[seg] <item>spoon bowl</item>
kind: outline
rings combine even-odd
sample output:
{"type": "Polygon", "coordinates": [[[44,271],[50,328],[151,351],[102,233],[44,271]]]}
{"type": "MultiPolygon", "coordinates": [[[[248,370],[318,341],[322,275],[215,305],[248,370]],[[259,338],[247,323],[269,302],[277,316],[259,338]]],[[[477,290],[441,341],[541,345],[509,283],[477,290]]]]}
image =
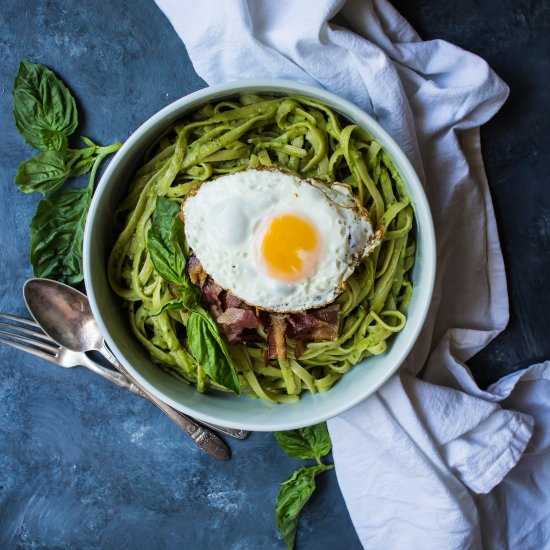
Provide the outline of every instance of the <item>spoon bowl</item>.
{"type": "Polygon", "coordinates": [[[104,341],[101,331],[94,317],[87,297],[76,289],[52,280],[44,279],[30,279],[25,284],[23,290],[24,299],[29,310],[35,319],[47,334],[61,345],[71,350],[80,352],[96,350],[103,351],[104,341]]]}

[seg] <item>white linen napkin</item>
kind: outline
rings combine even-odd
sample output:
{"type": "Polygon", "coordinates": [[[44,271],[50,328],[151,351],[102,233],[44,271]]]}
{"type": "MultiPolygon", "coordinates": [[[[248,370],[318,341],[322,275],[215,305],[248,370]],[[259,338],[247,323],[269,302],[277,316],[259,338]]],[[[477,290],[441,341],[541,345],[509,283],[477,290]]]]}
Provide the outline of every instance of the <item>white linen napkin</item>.
{"type": "Polygon", "coordinates": [[[361,542],[369,548],[542,548],[550,544],[550,363],[540,364],[501,380],[485,392],[478,388],[464,362],[489,343],[508,323],[508,303],[505,274],[492,205],[480,151],[479,127],[497,113],[509,91],[482,59],[442,40],[423,41],[386,0],[201,0],[156,0],[183,40],[197,73],[210,84],[245,78],[287,78],[322,86],[352,101],[375,117],[403,148],[424,183],[433,214],[437,237],[438,270],[432,307],[420,339],[401,370],[379,392],[351,410],[328,422],[339,484],[361,542]]]}

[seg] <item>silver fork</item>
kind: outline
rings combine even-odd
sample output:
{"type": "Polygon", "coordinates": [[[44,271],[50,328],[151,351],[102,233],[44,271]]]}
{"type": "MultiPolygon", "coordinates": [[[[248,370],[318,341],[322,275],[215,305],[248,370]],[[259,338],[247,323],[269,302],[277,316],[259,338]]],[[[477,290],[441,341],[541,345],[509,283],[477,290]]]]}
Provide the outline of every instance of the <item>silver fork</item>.
{"type": "MultiPolygon", "coordinates": [[[[143,397],[147,397],[123,374],[104,367],[91,359],[85,353],[72,351],[60,345],[44,333],[39,325],[33,320],[6,313],[0,313],[0,342],[39,357],[61,367],[68,368],[83,366],[113,383],[143,397]],[[13,323],[18,323],[26,326],[20,326],[13,323]],[[3,321],[11,321],[9,324],[3,321]],[[6,328],[10,331],[1,330],[6,328]]],[[[250,433],[246,431],[227,428],[200,421],[199,423],[226,435],[239,439],[245,439],[250,433]]]]}
{"type": "Polygon", "coordinates": [[[0,330],[0,342],[34,355],[62,367],[67,368],[79,366],[84,366],[115,384],[130,390],[131,384],[125,376],[102,366],[93,361],[84,353],[72,351],[60,346],[44,333],[35,321],[10,314],[0,313],[0,319],[7,320],[32,327],[36,330],[0,321],[0,327],[10,329],[10,331],[0,330]]]}

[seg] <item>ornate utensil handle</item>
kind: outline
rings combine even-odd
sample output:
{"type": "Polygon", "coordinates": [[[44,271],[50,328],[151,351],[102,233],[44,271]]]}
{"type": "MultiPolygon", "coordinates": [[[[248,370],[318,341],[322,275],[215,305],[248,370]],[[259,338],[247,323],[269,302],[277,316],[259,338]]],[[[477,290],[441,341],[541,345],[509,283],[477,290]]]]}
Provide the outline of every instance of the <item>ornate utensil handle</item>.
{"type": "Polygon", "coordinates": [[[202,420],[197,421],[203,425],[208,427],[218,432],[234,438],[240,440],[247,438],[250,434],[250,432],[245,430],[231,428],[214,424],[209,423],[202,420]]]}

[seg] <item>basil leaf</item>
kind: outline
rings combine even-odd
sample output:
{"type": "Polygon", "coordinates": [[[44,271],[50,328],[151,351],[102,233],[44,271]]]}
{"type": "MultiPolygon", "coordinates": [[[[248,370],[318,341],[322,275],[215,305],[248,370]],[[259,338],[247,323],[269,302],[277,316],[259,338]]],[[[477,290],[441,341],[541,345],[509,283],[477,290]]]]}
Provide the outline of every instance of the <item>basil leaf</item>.
{"type": "Polygon", "coordinates": [[[311,467],[303,467],[299,470],[295,471],[289,479],[282,483],[277,500],[276,509],[277,525],[282,536],[287,545],[288,549],[292,550],[294,547],[299,518],[301,511],[311,496],[316,487],[315,482],[315,477],[320,473],[334,467],[331,465],[326,465],[322,464],[311,467]]]}
{"type": "Polygon", "coordinates": [[[30,257],[33,270],[35,276],[54,279],[71,284],[75,284],[83,280],[82,257],[82,246],[85,222],[91,198],[93,185],[85,189],[74,189],[58,190],[46,199],[41,200],[30,225],[31,233],[31,252],[30,257]]]}
{"type": "Polygon", "coordinates": [[[180,244],[183,232],[183,223],[179,217],[179,207],[177,203],[163,197],[158,197],[155,211],[153,215],[152,224],[147,236],[147,248],[154,266],[157,271],[166,281],[187,287],[190,283],[185,268],[186,260],[180,244]]]}
{"type": "Polygon", "coordinates": [[[88,172],[92,169],[93,165],[97,158],[95,154],[97,147],[95,146],[79,150],[70,150],[70,154],[72,157],[69,162],[70,170],[70,177],[76,177],[84,174],[88,172]]]}
{"type": "Polygon", "coordinates": [[[235,365],[214,321],[203,308],[199,306],[191,311],[189,317],[187,325],[187,340],[191,353],[211,379],[227,389],[233,391],[236,395],[240,395],[240,384],[235,365]]]}
{"type": "Polygon", "coordinates": [[[20,191],[27,193],[39,192],[44,195],[55,190],[65,182],[69,175],[69,169],[65,162],[63,155],[56,151],[47,151],[24,161],[20,164],[15,178],[15,182],[19,187],[20,191]]]}
{"type": "Polygon", "coordinates": [[[45,151],[52,150],[64,152],[67,146],[67,137],[73,133],[78,123],[78,117],[75,100],[63,82],[50,70],[44,66],[26,61],[22,61],[14,83],[13,94],[13,112],[16,125],[24,140],[30,145],[36,149],[45,151]]]}
{"type": "Polygon", "coordinates": [[[200,291],[195,287],[184,288],[182,295],[166,303],[157,311],[151,314],[151,318],[159,315],[165,311],[173,311],[185,309],[186,310],[196,309],[198,307],[200,296],[200,291]]]}
{"type": "Polygon", "coordinates": [[[329,453],[331,449],[331,442],[325,422],[319,424],[301,429],[278,432],[274,434],[279,444],[286,454],[290,456],[302,459],[317,459],[329,453]]]}
{"type": "Polygon", "coordinates": [[[62,153],[66,151],[68,144],[67,136],[61,132],[55,130],[42,129],[37,132],[39,137],[44,146],[40,147],[34,147],[40,150],[47,151],[57,151],[62,153]]]}

